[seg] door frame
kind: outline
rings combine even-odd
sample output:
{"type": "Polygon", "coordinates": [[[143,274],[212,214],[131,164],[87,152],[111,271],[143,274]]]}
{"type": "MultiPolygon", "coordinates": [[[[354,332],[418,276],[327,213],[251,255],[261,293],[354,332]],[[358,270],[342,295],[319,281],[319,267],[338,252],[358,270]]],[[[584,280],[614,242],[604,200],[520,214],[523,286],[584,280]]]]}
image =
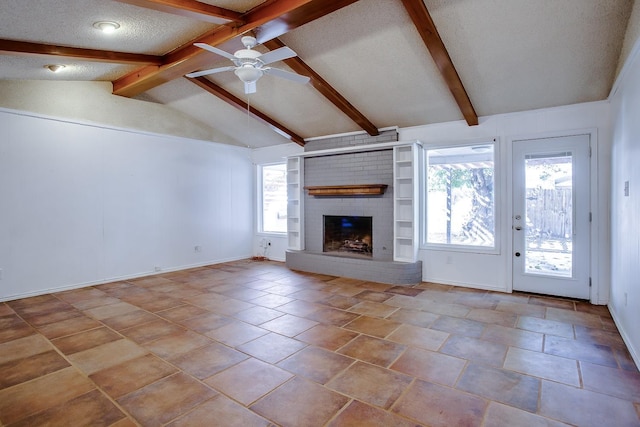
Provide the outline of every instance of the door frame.
{"type": "Polygon", "coordinates": [[[503,224],[505,234],[509,236],[505,241],[507,249],[504,257],[507,274],[507,292],[513,292],[513,264],[512,260],[513,246],[512,228],[513,220],[513,179],[514,175],[513,160],[513,145],[515,141],[566,137],[580,135],[588,135],[591,149],[589,186],[591,221],[590,233],[589,276],[591,280],[590,302],[594,304],[604,304],[608,302],[608,295],[602,295],[602,280],[600,280],[600,266],[597,262],[600,258],[600,241],[601,218],[602,212],[598,209],[600,204],[598,156],[598,141],[596,128],[570,130],[539,133],[522,134],[507,137],[506,158],[508,159],[506,175],[508,175],[506,193],[506,213],[503,224]]]}

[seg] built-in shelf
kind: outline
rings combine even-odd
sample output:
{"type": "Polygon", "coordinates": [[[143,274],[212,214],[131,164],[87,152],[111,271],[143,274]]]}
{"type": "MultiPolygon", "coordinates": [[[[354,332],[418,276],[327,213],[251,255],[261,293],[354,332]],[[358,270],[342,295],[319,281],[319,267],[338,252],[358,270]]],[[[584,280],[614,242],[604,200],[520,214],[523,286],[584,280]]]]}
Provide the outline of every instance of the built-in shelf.
{"type": "Polygon", "coordinates": [[[347,185],[325,186],[310,186],[304,187],[311,196],[336,196],[340,197],[349,196],[366,196],[383,195],[388,185],[384,184],[359,184],[357,185],[347,185]]]}

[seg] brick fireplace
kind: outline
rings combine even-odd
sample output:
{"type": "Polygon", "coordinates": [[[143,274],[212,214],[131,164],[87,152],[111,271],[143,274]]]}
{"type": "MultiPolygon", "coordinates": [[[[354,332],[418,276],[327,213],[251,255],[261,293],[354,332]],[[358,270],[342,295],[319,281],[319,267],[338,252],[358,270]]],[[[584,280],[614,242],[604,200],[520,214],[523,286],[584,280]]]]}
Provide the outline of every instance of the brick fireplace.
{"type": "Polygon", "coordinates": [[[384,187],[386,191],[373,195],[343,195],[339,194],[315,196],[304,190],[301,216],[300,220],[304,230],[303,250],[288,250],[286,257],[287,266],[292,269],[394,284],[413,283],[421,282],[421,261],[410,263],[394,262],[394,197],[393,148],[384,144],[384,148],[350,152],[349,148],[397,141],[397,131],[385,131],[378,136],[359,135],[308,142],[305,148],[303,183],[305,188],[325,186],[341,186],[359,184],[373,184],[384,187]],[[367,243],[363,233],[341,239],[355,241],[344,245],[352,245],[353,251],[346,250],[334,251],[326,249],[326,236],[327,218],[341,218],[348,223],[350,218],[366,218],[371,223],[371,234],[367,243]],[[368,243],[370,248],[364,249],[368,243]]]}

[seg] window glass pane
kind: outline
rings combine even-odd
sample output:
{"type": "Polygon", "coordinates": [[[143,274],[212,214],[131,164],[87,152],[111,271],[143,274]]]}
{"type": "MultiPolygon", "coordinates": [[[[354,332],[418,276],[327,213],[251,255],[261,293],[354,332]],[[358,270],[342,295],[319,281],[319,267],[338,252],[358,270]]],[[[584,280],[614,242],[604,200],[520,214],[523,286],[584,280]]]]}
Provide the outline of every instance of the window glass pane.
{"type": "Polygon", "coordinates": [[[494,195],[494,145],[487,144],[448,148],[427,149],[427,243],[491,247],[495,246],[494,195]]]}
{"type": "Polygon", "coordinates": [[[262,232],[287,232],[287,197],[286,174],[286,164],[281,164],[262,166],[262,232]]]}

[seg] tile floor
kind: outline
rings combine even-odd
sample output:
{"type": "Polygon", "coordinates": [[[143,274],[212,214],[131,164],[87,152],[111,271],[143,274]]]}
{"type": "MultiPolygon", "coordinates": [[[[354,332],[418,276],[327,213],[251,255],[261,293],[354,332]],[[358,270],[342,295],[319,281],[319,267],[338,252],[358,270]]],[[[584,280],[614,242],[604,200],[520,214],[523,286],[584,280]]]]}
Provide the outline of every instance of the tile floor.
{"type": "Polygon", "coordinates": [[[0,303],[0,426],[160,426],[419,426],[640,426],[640,376],[606,308],[582,302],[524,294],[503,294],[427,283],[406,287],[288,271],[282,263],[247,260],[0,303]]]}

